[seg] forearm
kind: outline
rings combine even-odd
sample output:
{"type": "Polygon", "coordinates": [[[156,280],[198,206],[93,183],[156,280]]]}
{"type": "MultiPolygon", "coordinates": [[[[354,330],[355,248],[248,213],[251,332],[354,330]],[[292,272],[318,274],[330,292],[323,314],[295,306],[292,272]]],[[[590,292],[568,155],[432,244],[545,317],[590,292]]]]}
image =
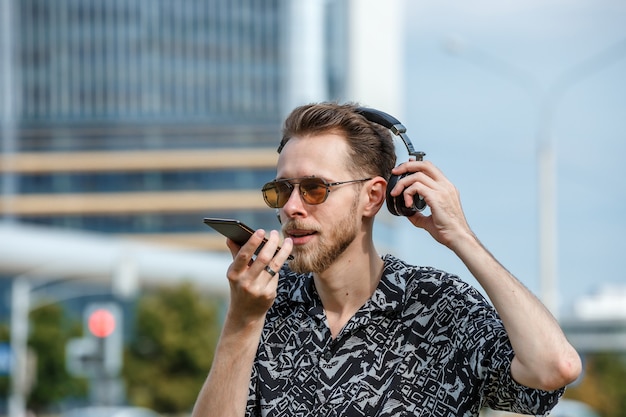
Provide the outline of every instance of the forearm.
{"type": "Polygon", "coordinates": [[[485,291],[501,317],[515,353],[515,357],[512,364],[512,376],[519,383],[530,387],[548,390],[559,388],[573,381],[579,375],[581,366],[579,356],[566,339],[557,321],[542,303],[519,281],[496,260],[482,245],[474,235],[469,231],[449,246],[464,263],[485,291]]]}
{"type": "Polygon", "coordinates": [[[266,315],[275,300],[278,280],[270,270],[278,270],[285,262],[292,249],[292,241],[288,238],[284,240],[282,248],[276,253],[280,237],[277,231],[271,231],[262,249],[258,248],[266,236],[265,230],[259,229],[253,234],[245,245],[241,246],[228,238],[227,243],[233,257],[233,262],[227,270],[227,275],[230,285],[230,302],[229,307],[210,372],[198,396],[191,417],[242,417],[245,413],[253,364],[258,347],[266,315]]]}
{"type": "Polygon", "coordinates": [[[254,358],[257,350],[263,325],[263,320],[243,325],[237,324],[227,318],[217,347],[211,370],[200,392],[192,413],[192,417],[244,417],[248,395],[249,385],[254,358]]]}

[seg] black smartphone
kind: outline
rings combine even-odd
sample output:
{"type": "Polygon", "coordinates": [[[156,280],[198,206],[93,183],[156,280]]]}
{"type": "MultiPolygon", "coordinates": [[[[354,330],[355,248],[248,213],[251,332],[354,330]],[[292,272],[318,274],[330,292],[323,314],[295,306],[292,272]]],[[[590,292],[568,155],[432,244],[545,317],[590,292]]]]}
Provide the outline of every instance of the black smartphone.
{"type": "MultiPolygon", "coordinates": [[[[247,242],[254,232],[254,230],[239,220],[218,218],[204,218],[203,222],[226,237],[232,240],[239,245],[242,246],[247,242]]],[[[258,253],[267,241],[265,238],[255,253],[258,253]]],[[[293,256],[289,255],[288,259],[292,261],[293,256]]],[[[277,252],[280,248],[278,246],[277,252]]]]}

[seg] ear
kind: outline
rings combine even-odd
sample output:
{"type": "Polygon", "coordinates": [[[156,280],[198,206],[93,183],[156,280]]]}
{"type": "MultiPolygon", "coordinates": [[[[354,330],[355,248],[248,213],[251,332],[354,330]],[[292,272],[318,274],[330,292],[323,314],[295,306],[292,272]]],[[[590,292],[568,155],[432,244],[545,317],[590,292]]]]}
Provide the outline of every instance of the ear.
{"type": "Polygon", "coordinates": [[[364,189],[366,201],[363,214],[368,217],[374,217],[385,202],[387,182],[382,177],[378,176],[368,182],[364,189]]]}

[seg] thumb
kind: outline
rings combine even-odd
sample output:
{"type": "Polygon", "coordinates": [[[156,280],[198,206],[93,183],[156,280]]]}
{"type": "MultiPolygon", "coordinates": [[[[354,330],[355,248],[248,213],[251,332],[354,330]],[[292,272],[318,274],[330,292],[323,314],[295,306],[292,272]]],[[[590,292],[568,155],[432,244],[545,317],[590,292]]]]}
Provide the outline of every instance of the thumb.
{"type": "Polygon", "coordinates": [[[231,253],[232,258],[234,259],[241,247],[232,240],[228,238],[226,240],[226,244],[231,253]]]}
{"type": "Polygon", "coordinates": [[[415,226],[422,229],[426,229],[430,216],[425,215],[420,212],[416,212],[415,214],[409,217],[408,218],[411,223],[415,226]]]}

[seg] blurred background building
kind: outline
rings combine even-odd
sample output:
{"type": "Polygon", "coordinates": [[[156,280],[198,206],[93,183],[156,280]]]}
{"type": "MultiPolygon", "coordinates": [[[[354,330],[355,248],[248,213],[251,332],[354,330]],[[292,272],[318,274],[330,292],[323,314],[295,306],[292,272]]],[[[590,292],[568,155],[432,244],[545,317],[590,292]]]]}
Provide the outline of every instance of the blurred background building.
{"type": "Polygon", "coordinates": [[[201,221],[203,216],[236,217],[253,224],[269,224],[274,213],[264,209],[258,190],[263,181],[273,178],[274,148],[279,130],[285,94],[286,56],[283,46],[288,12],[281,1],[186,1],[179,3],[164,1],[13,1],[14,26],[13,81],[15,137],[3,138],[14,151],[4,175],[13,177],[5,187],[3,215],[19,222],[126,235],[188,246],[216,246],[201,221]]]}
{"type": "MultiPolygon", "coordinates": [[[[275,227],[275,214],[264,206],[259,190],[263,183],[273,178],[281,120],[293,106],[316,100],[368,97],[367,87],[383,89],[389,113],[400,108],[400,96],[393,84],[374,83],[351,70],[362,65],[377,66],[376,76],[398,81],[401,65],[384,67],[367,58],[372,43],[351,34],[349,22],[384,24],[385,15],[401,13],[388,4],[382,17],[365,8],[350,7],[349,1],[320,1],[186,0],[182,2],[156,1],[84,1],[4,0],[6,12],[12,13],[12,24],[3,29],[4,62],[3,173],[2,215],[5,221],[78,229],[196,248],[223,249],[223,238],[211,234],[200,220],[206,216],[238,218],[257,227],[275,227]]],[[[401,37],[399,26],[387,25],[379,43],[389,45],[401,37]]]]}

